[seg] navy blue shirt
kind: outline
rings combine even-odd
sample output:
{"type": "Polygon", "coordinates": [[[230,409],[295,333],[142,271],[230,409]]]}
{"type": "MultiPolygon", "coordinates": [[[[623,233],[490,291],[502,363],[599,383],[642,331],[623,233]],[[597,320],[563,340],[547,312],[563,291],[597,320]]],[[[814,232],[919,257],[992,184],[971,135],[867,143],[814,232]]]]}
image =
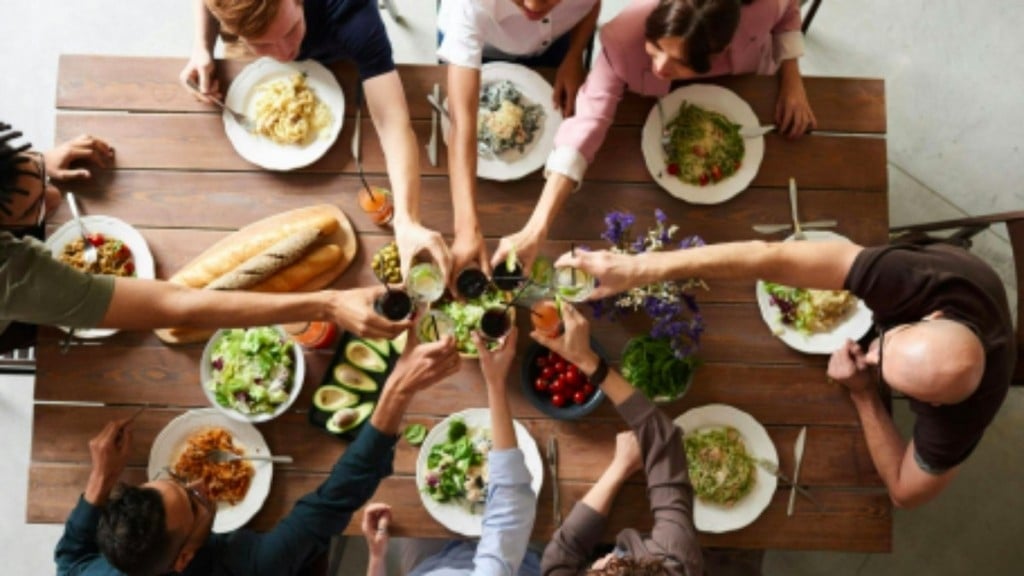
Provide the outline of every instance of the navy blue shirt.
{"type": "MultiPolygon", "coordinates": [[[[396,437],[383,435],[371,425],[367,424],[332,469],[331,474],[318,489],[299,500],[291,512],[270,532],[260,534],[245,529],[230,533],[211,535],[182,574],[189,576],[202,575],[221,576],[294,576],[328,548],[331,536],[338,534],[348,525],[353,513],[373,495],[382,479],[391,474],[396,437]]],[[[81,498],[69,517],[64,534],[55,551],[58,576],[121,576],[121,572],[112,567],[100,553],[96,541],[96,532],[101,513],[99,508],[81,498]]]]}
{"type": "Polygon", "coordinates": [[[341,60],[353,60],[357,66],[362,81],[396,70],[391,46],[376,0],[304,0],[306,30],[297,59],[313,59],[326,65],[341,60]]]}

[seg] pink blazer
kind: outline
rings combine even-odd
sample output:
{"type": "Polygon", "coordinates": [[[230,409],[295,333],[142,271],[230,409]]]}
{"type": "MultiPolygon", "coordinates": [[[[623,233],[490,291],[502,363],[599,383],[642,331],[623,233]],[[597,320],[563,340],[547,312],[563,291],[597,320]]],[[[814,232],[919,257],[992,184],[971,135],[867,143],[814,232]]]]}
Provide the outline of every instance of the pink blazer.
{"type": "MultiPolygon", "coordinates": [[[[618,16],[601,28],[600,35],[603,48],[577,97],[575,115],[562,123],[555,137],[555,150],[566,147],[575,151],[590,163],[605,138],[625,90],[648,96],[663,96],[669,92],[671,81],[658,78],[653,74],[651,60],[645,49],[644,26],[647,17],[657,5],[658,0],[633,0],[618,16]]],[[[756,0],[751,4],[742,7],[739,25],[732,41],[723,52],[712,57],[710,72],[697,77],[749,74],[774,74],[783,60],[798,57],[804,53],[798,0],[756,0]]],[[[549,169],[563,172],[549,162],[549,169]]],[[[564,158],[566,150],[558,154],[564,158]]]]}

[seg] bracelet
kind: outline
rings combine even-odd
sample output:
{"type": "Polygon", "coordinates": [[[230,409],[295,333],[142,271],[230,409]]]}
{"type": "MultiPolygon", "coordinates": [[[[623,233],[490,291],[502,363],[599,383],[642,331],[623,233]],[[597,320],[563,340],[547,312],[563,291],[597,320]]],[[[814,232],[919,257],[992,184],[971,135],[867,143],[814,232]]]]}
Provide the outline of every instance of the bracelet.
{"type": "Polygon", "coordinates": [[[604,382],[608,374],[609,368],[604,358],[599,356],[599,361],[597,367],[593,373],[588,376],[588,380],[593,386],[598,387],[604,382]]]}

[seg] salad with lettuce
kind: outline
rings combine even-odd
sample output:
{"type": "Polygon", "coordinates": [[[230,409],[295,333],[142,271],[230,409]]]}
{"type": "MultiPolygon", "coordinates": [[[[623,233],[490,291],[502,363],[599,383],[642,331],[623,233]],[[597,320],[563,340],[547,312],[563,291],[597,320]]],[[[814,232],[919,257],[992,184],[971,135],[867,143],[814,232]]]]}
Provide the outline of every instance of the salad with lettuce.
{"type": "Polygon", "coordinates": [[[482,317],[487,309],[505,305],[502,294],[495,290],[491,289],[484,292],[479,298],[462,301],[451,300],[441,303],[437,306],[439,310],[451,318],[455,324],[454,335],[456,339],[457,347],[460,354],[476,357],[479,353],[471,337],[472,332],[478,328],[482,317]]]}
{"type": "Polygon", "coordinates": [[[256,328],[224,330],[215,344],[211,355],[210,380],[205,384],[213,393],[218,404],[247,415],[254,415],[272,413],[289,400],[293,382],[293,343],[273,326],[256,328]]]}
{"type": "Polygon", "coordinates": [[[488,480],[487,455],[491,447],[491,441],[488,430],[480,428],[469,428],[461,418],[454,418],[449,424],[446,441],[437,443],[431,447],[427,458],[425,475],[426,483],[422,491],[441,503],[452,502],[463,504],[472,514],[482,512],[486,497],[488,480]]]}

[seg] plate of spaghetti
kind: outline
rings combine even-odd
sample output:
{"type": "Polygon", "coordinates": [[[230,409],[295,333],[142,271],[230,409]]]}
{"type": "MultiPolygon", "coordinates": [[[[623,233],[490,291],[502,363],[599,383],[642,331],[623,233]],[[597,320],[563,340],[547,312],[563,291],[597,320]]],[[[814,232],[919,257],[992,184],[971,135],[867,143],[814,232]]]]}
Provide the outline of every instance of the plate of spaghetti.
{"type": "Polygon", "coordinates": [[[243,127],[225,110],[222,116],[226,133],[238,153],[247,160],[268,169],[282,171],[297,169],[313,163],[327,152],[340,134],[344,117],[344,95],[332,72],[316,61],[280,62],[264,57],[245,67],[230,85],[224,102],[231,108],[242,112],[256,124],[251,131],[243,127]]]}
{"type": "Polygon", "coordinates": [[[172,420],[159,434],[152,445],[148,466],[149,477],[153,478],[165,468],[190,481],[203,481],[212,501],[218,505],[213,527],[214,533],[226,533],[242,528],[260,509],[268,496],[273,473],[273,464],[261,461],[238,461],[218,464],[207,461],[206,454],[213,450],[223,450],[241,455],[270,455],[270,451],[260,432],[250,424],[235,421],[212,409],[189,411],[172,420]]]}

